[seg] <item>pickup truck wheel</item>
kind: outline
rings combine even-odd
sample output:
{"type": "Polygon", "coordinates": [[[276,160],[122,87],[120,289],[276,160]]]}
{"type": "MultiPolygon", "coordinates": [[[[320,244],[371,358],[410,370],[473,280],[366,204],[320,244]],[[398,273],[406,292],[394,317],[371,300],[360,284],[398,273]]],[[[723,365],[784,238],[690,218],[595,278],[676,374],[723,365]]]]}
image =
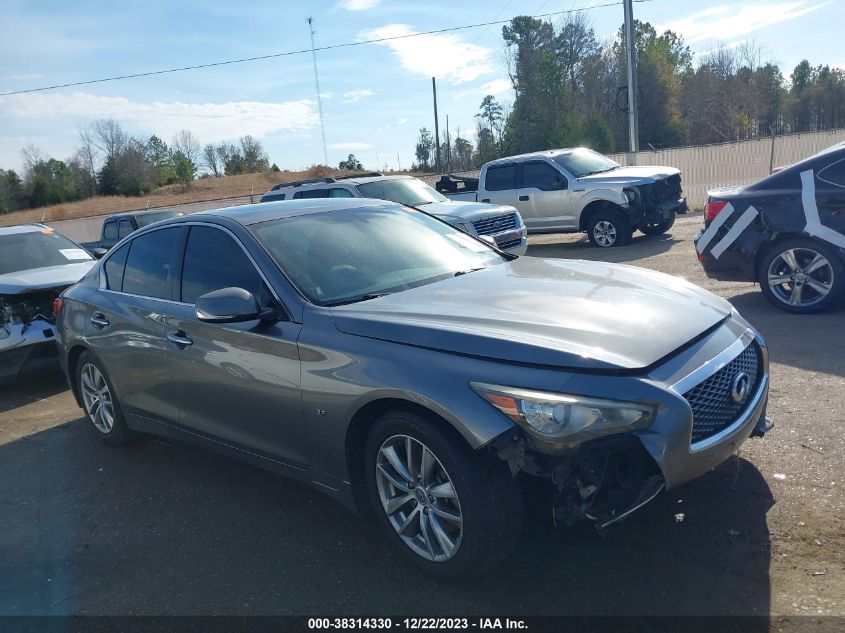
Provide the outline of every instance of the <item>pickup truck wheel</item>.
{"type": "Polygon", "coordinates": [[[670,217],[659,222],[651,224],[646,224],[640,227],[640,231],[646,235],[653,236],[666,233],[674,224],[677,215],[672,210],[670,217]]]}
{"type": "Polygon", "coordinates": [[[441,578],[468,580],[480,575],[504,559],[516,545],[521,531],[523,516],[521,488],[509,474],[504,463],[487,454],[474,452],[457,433],[436,421],[405,411],[386,412],[375,423],[368,437],[365,450],[367,485],[377,519],[389,536],[410,559],[426,573],[441,578]]]}
{"type": "Polygon", "coordinates": [[[108,444],[117,445],[125,443],[133,438],[133,434],[126,424],[113,387],[99,361],[89,352],[83,352],[78,359],[76,366],[76,376],[78,388],[86,415],[97,434],[108,444]]]}
{"type": "Polygon", "coordinates": [[[587,230],[588,237],[592,245],[601,248],[607,248],[627,245],[630,241],[632,233],[630,223],[622,212],[612,209],[606,209],[597,212],[590,219],[587,230]]]}
{"type": "Polygon", "coordinates": [[[828,309],[840,301],[845,295],[845,263],[834,250],[819,242],[808,238],[800,237],[780,242],[768,250],[762,259],[758,272],[758,281],[765,296],[777,307],[785,311],[800,314],[819,312],[828,309]]]}

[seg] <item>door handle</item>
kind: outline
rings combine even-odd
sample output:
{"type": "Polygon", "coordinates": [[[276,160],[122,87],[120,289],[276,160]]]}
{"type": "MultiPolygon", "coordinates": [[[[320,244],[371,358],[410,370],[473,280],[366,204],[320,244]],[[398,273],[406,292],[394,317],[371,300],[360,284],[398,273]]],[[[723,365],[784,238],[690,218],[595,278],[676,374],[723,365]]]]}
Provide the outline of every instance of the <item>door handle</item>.
{"type": "Polygon", "coordinates": [[[99,312],[94,312],[88,321],[98,329],[102,329],[106,327],[110,324],[109,320],[105,316],[105,315],[99,312]]]}
{"type": "Polygon", "coordinates": [[[180,330],[175,333],[168,333],[166,337],[169,342],[173,343],[182,349],[193,344],[192,338],[191,340],[184,331],[180,330]]]}
{"type": "Polygon", "coordinates": [[[520,201],[527,201],[529,200],[529,196],[527,195],[520,195],[518,199],[520,201]]]}

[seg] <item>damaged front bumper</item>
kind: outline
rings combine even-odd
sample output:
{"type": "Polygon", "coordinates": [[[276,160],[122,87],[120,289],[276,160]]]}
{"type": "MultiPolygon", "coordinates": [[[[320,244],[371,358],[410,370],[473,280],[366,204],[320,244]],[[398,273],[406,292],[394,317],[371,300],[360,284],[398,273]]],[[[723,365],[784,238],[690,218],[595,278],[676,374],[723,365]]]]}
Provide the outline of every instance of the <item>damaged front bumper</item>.
{"type": "MultiPolygon", "coordinates": [[[[741,444],[750,437],[763,437],[774,425],[766,413],[769,388],[768,355],[764,341],[750,327],[743,332],[734,330],[740,336],[715,356],[709,354],[715,345],[721,345],[728,333],[723,331],[687,350],[648,377],[651,383],[663,383],[667,397],[650,427],[622,434],[607,436],[568,446],[553,446],[517,427],[489,444],[491,452],[507,462],[514,476],[520,473],[548,481],[555,524],[571,525],[582,520],[591,520],[600,531],[620,521],[658,496],[661,491],[675,488],[712,470],[737,452],[741,444]],[[701,437],[700,430],[711,410],[705,408],[718,401],[711,389],[716,382],[734,387],[748,355],[756,353],[757,373],[747,394],[721,426],[701,437]],[[697,405],[693,394],[702,386],[709,389],[704,411],[697,405]]],[[[733,397],[730,391],[724,397],[733,397]]]]}
{"type": "Polygon", "coordinates": [[[48,367],[57,366],[58,352],[55,340],[55,332],[54,327],[51,323],[41,320],[37,320],[27,324],[9,324],[4,327],[0,327],[0,381],[6,381],[20,375],[32,373],[48,367]]]}

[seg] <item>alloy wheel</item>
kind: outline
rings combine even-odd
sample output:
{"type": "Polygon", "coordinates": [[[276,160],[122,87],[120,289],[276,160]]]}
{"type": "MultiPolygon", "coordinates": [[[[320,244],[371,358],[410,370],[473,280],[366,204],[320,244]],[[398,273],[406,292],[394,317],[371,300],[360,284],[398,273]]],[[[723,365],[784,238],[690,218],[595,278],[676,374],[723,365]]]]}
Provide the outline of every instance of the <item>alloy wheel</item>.
{"type": "Polygon", "coordinates": [[[605,247],[611,246],[616,242],[617,236],[617,229],[612,223],[606,220],[602,220],[597,222],[593,229],[593,234],[596,241],[600,246],[605,247]]]}
{"type": "Polygon", "coordinates": [[[834,273],[832,265],[825,256],[809,248],[792,248],[782,252],[773,259],[767,270],[767,283],[774,296],[783,303],[797,307],[805,307],[814,305],[826,299],[834,287],[834,273]]]}
{"type": "Polygon", "coordinates": [[[376,481],[379,498],[389,522],[406,546],[419,556],[430,561],[441,562],[452,558],[459,549],[463,532],[463,518],[457,493],[448,473],[431,449],[415,438],[405,435],[394,435],[385,440],[378,451],[376,462],[376,481]]]}
{"type": "Polygon", "coordinates": [[[82,397],[85,410],[97,430],[104,434],[110,433],[114,426],[114,408],[112,396],[107,382],[98,368],[93,363],[86,363],[80,371],[82,397]]]}

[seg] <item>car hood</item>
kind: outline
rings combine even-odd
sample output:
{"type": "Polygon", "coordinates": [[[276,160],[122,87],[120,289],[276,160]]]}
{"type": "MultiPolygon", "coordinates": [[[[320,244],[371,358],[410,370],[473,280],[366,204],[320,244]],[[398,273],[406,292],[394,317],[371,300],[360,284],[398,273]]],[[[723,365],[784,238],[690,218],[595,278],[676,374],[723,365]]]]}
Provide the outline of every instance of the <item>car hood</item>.
{"type": "Polygon", "coordinates": [[[609,172],[590,175],[579,178],[579,182],[584,182],[598,184],[644,184],[652,182],[675,175],[680,174],[679,170],[673,167],[657,166],[633,166],[631,167],[622,167],[609,172]]]}
{"type": "Polygon", "coordinates": [[[331,309],[336,328],[349,334],[499,360],[585,370],[638,370],[652,365],[731,315],[732,307],[726,301],[680,278],[630,266],[577,260],[554,260],[526,257],[385,297],[331,309]]]}
{"type": "Polygon", "coordinates": [[[435,202],[423,205],[418,208],[430,214],[443,218],[455,218],[464,223],[470,223],[484,218],[517,212],[513,206],[472,202],[446,201],[444,202],[435,202]]]}
{"type": "Polygon", "coordinates": [[[21,271],[0,276],[0,294],[18,294],[38,290],[69,286],[77,282],[92,268],[96,261],[92,259],[76,263],[21,271]]]}

